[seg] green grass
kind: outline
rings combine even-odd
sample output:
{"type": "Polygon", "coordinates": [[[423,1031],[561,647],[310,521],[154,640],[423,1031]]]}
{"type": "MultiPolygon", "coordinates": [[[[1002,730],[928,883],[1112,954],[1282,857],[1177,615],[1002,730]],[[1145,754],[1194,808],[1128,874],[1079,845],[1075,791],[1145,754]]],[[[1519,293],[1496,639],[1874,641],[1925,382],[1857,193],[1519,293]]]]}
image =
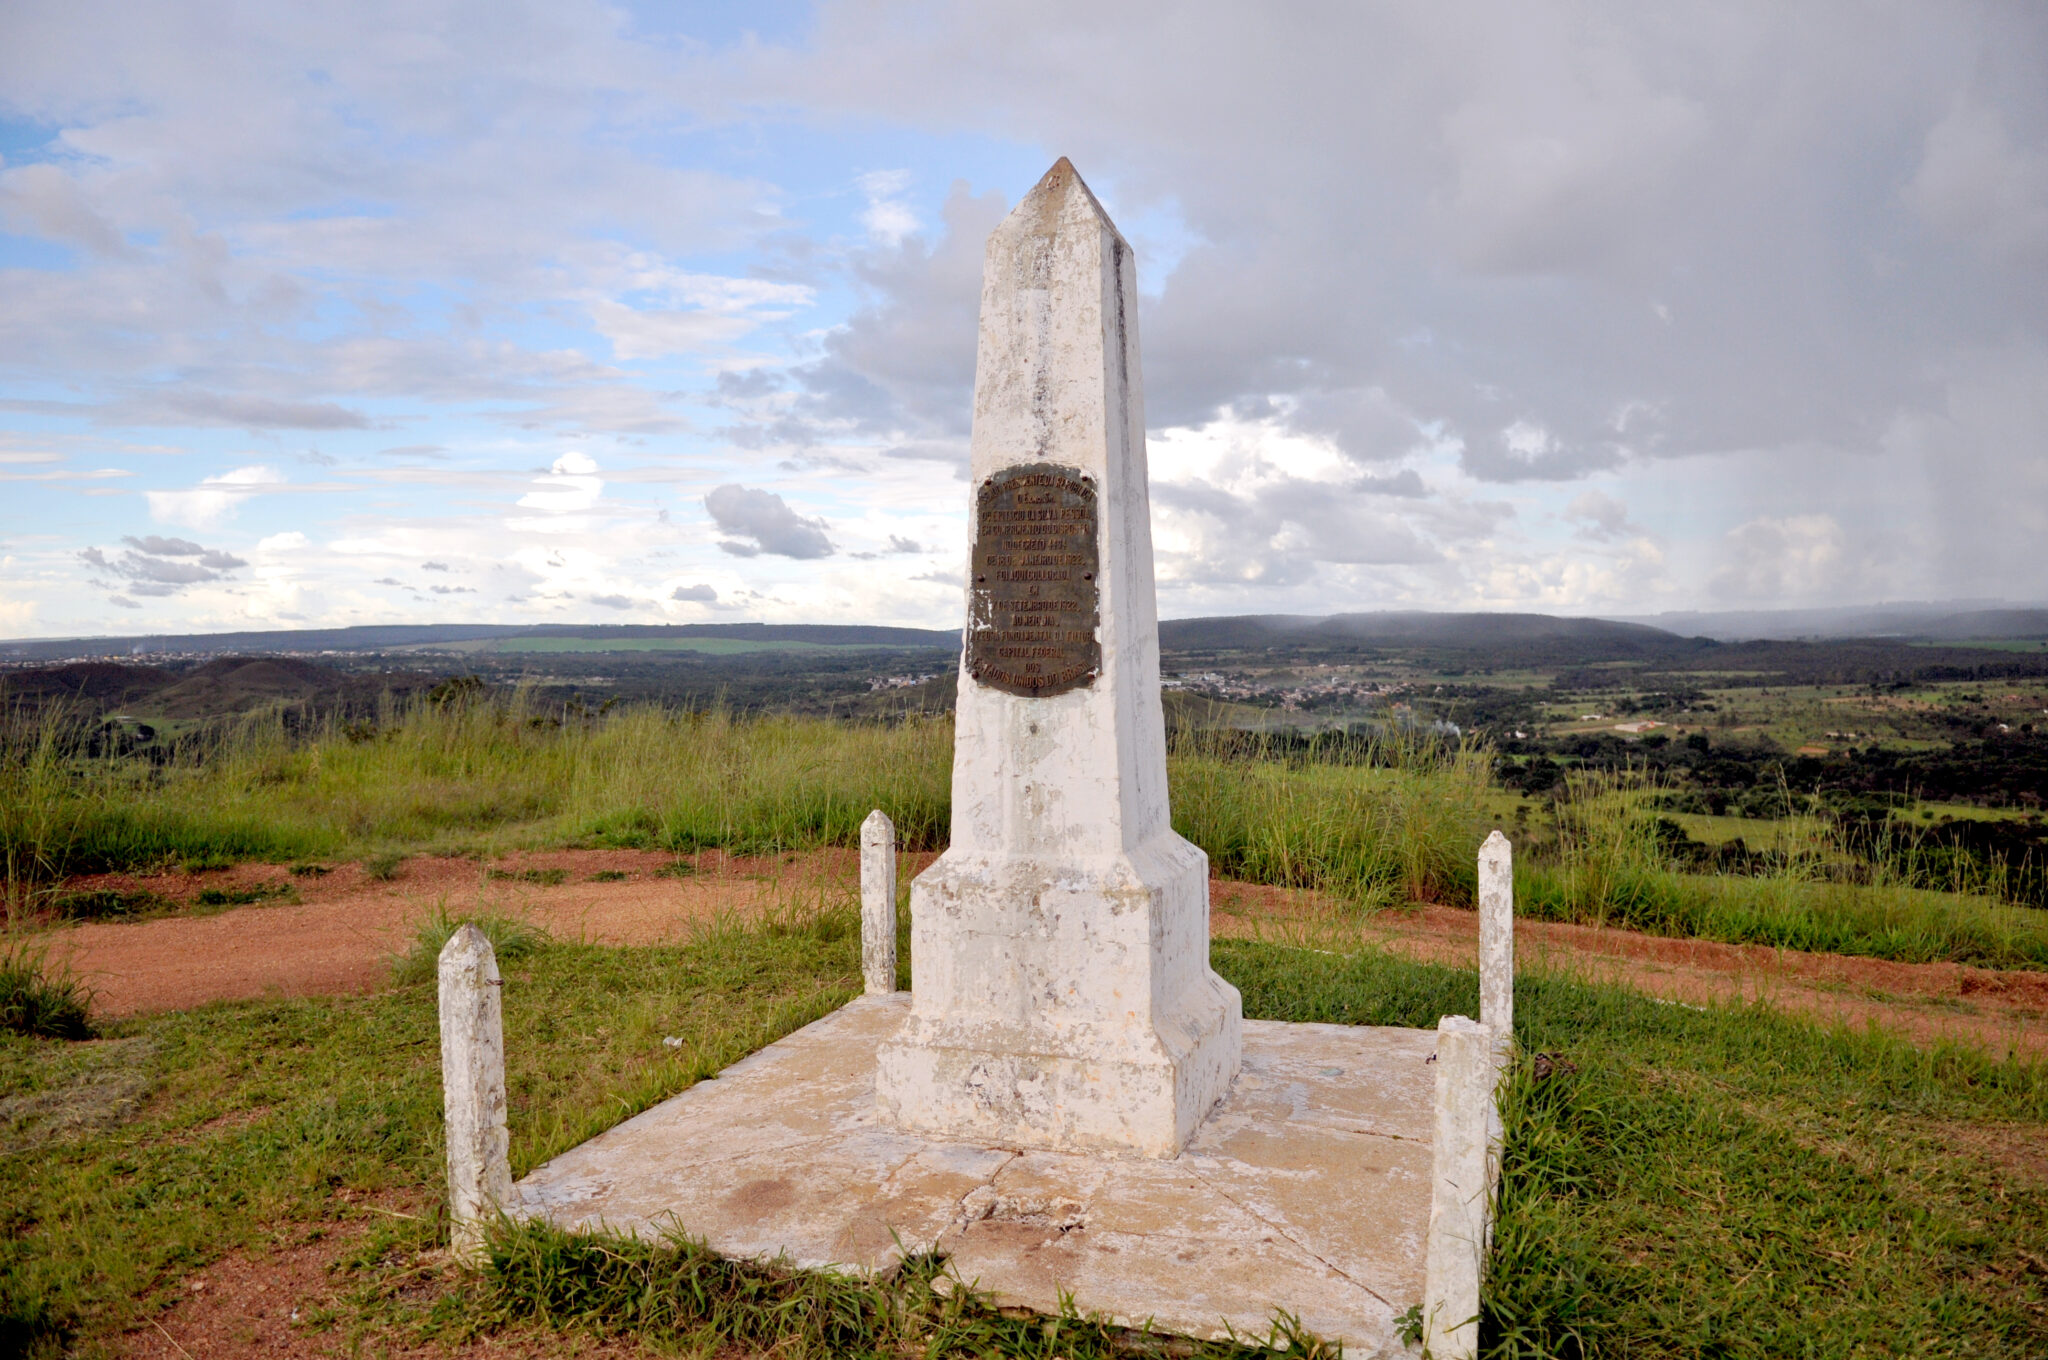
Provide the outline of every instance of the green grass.
{"type": "Polygon", "coordinates": [[[1335,740],[1304,752],[1291,751],[1254,735],[1203,732],[1178,739],[1169,768],[1174,828],[1208,852],[1213,869],[1226,877],[1326,891],[1365,908],[1428,900],[1470,901],[1474,890],[1474,853],[1480,837],[1473,812],[1489,795],[1488,753],[1475,747],[1335,740]]]}
{"type": "MultiPolygon", "coordinates": [[[[1835,1032],[1761,1008],[1715,1007],[1700,1012],[1564,977],[1522,977],[1517,990],[1517,1036],[1524,1054],[1558,1053],[1576,1068],[1539,1082],[1524,1065],[1508,1092],[1510,1142],[1482,1329],[1491,1356],[2019,1355],[2048,1353],[2048,1212],[2038,1160],[2031,1172],[1977,1149],[1987,1133],[2038,1147],[2048,1135],[2048,1074],[2039,1065],[1994,1062],[1966,1049],[1919,1049],[1879,1033],[1835,1032]]],[[[1423,1025],[1439,1013],[1476,1013],[1475,975],[1369,954],[1342,956],[1225,941],[1214,946],[1219,968],[1244,990],[1247,1014],[1298,1021],[1423,1025]]]]}
{"type": "MultiPolygon", "coordinates": [[[[288,738],[275,715],[240,722],[190,761],[167,768],[68,757],[59,723],[0,725],[0,839],[10,922],[66,916],[58,895],[63,875],[174,864],[223,865],[250,858],[299,865],[354,858],[377,880],[400,875],[405,854],[503,851],[570,846],[772,853],[851,844],[871,808],[888,811],[907,850],[942,849],[950,826],[951,721],[926,717],[885,724],[629,708],[560,722],[512,698],[393,707],[376,721],[288,738]]],[[[1365,911],[1419,901],[1470,903],[1475,848],[1504,802],[1482,747],[1332,739],[1311,747],[1248,733],[1181,733],[1168,760],[1174,823],[1225,876],[1327,892],[1365,911]]],[[[1992,881],[1929,886],[1904,869],[1843,881],[1848,851],[1827,846],[1769,876],[1724,878],[1674,869],[1641,813],[1642,794],[1574,775],[1551,828],[1518,829],[1521,901],[1527,914],[1679,935],[1912,960],[2048,968],[2048,913],[2005,905],[1992,881]]],[[[1797,850],[1817,818],[1761,825],[1797,850]]],[[[118,901],[82,902],[87,914],[119,914],[118,901]]],[[[560,870],[501,871],[543,884],[560,870]]]]}
{"type": "Polygon", "coordinates": [[[90,890],[55,892],[49,899],[52,915],[61,920],[80,921],[141,919],[175,910],[176,904],[152,892],[140,890],[94,889],[90,890]]]}
{"type": "Polygon", "coordinates": [[[193,899],[199,907],[220,908],[251,905],[267,902],[297,901],[296,890],[287,884],[258,884],[245,887],[211,887],[202,889],[193,899]]]}
{"type": "Polygon", "coordinates": [[[1948,961],[1996,967],[2048,968],[2048,912],[2000,901],[1996,882],[1963,881],[1947,892],[1928,888],[1908,829],[1872,863],[1854,858],[1822,819],[1801,816],[1770,824],[1787,859],[1775,872],[1751,876],[1677,872],[1657,837],[1655,819],[1641,810],[1654,792],[1630,777],[1574,773],[1567,781],[1556,846],[1543,858],[1524,858],[1516,865],[1516,911],[1523,916],[1611,926],[1658,934],[1919,962],[1948,961]]]}
{"type": "MultiPolygon", "coordinates": [[[[1524,975],[1516,1011],[1522,1050],[1562,1055],[1572,1066],[1540,1082],[1523,1070],[1509,1090],[1510,1147],[1484,1324],[1490,1354],[1524,1356],[2018,1355],[2048,1350],[2048,1207],[2039,1172],[1995,1152],[2048,1140],[2048,1075],[2039,1067],[1820,1027],[1758,1008],[1691,1010],[1567,978],[1524,975]]],[[[465,1280],[431,1264],[443,1236],[434,986],[425,980],[369,996],[230,1004],[118,1023],[91,1044],[0,1036],[0,1337],[95,1357],[181,1292],[186,1275],[233,1250],[261,1253],[347,1231],[337,1308],[307,1321],[344,1350],[538,1324],[628,1334],[688,1350],[714,1326],[781,1354],[1112,1355],[1130,1339],[1076,1318],[1055,1326],[920,1294],[917,1273],[869,1284],[725,1264],[682,1243],[595,1248],[535,1230],[500,1241],[495,1275],[465,1280]]],[[[858,991],[857,922],[848,901],[794,904],[762,929],[717,929],[682,947],[618,949],[545,942],[504,950],[509,1117],[518,1174],[841,1004],[858,991]]],[[[1474,975],[1367,953],[1345,955],[1233,940],[1213,950],[1254,1018],[1422,1026],[1477,1007],[1474,975]]]]}
{"type": "Polygon", "coordinates": [[[643,706],[561,723],[529,709],[516,696],[506,701],[395,706],[374,724],[336,725],[303,739],[287,735],[275,714],[240,721],[182,763],[166,767],[67,756],[62,721],[0,727],[0,843],[10,904],[18,917],[29,896],[66,875],[182,862],[364,860],[375,876],[383,858],[402,851],[491,850],[550,845],[608,845],[692,851],[713,845],[744,853],[854,842],[860,821],[876,806],[890,813],[907,848],[942,846],[949,817],[951,726],[937,719],[857,726],[798,719],[737,720],[722,712],[676,713],[643,706]]]}
{"type": "MultiPolygon", "coordinates": [[[[342,1221],[367,1232],[347,1281],[365,1291],[362,1309],[327,1320],[331,1327],[386,1326],[378,1291],[442,1238],[440,1100],[434,983],[428,979],[369,996],[220,1005],[110,1025],[105,1041],[67,1044],[0,1034],[0,1354],[25,1348],[28,1337],[71,1338],[93,1357],[175,1295],[187,1273],[235,1249],[256,1251],[324,1236],[342,1221]],[[409,1218],[349,1207],[368,1201],[409,1218]],[[109,1090],[128,1094],[110,1111],[109,1090]]],[[[514,1169],[523,1171],[840,1005],[860,990],[852,909],[836,903],[788,912],[770,929],[713,931],[685,947],[623,950],[544,942],[502,964],[514,1169]]]]}
{"type": "Polygon", "coordinates": [[[537,886],[559,886],[567,881],[568,871],[560,867],[517,870],[492,869],[487,871],[487,877],[494,880],[526,883],[537,886]]]}
{"type": "Polygon", "coordinates": [[[942,1257],[913,1254],[888,1274],[872,1277],[816,1273],[725,1259],[683,1236],[656,1243],[614,1236],[572,1235],[535,1223],[500,1230],[493,1241],[488,1286],[467,1325],[474,1329],[530,1323],[607,1335],[625,1335],[702,1354],[727,1353],[735,1346],[757,1353],[831,1360],[846,1356],[1049,1357],[1071,1360],[1162,1354],[1214,1360],[1288,1356],[1292,1360],[1334,1360],[1338,1349],[1302,1331],[1293,1317],[1277,1317],[1263,1338],[1179,1343],[1076,1310],[1069,1299],[1058,1316],[999,1309],[989,1297],[947,1273],[942,1257]]]}

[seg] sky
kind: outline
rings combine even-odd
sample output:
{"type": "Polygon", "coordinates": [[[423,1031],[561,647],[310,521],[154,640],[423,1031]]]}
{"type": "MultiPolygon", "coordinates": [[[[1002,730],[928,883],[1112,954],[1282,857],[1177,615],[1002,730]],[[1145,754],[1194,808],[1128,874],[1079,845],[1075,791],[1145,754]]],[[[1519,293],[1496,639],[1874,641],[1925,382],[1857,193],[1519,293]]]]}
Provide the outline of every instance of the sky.
{"type": "Polygon", "coordinates": [[[966,457],[982,247],[991,228],[1059,155],[1070,157],[1134,246],[1161,615],[1426,609],[1612,614],[1954,599],[2048,602],[2048,6],[2007,3],[1172,3],[606,5],[576,0],[324,5],[12,0],[0,8],[0,637],[429,623],[823,622],[958,626],[967,522],[966,457]]]}

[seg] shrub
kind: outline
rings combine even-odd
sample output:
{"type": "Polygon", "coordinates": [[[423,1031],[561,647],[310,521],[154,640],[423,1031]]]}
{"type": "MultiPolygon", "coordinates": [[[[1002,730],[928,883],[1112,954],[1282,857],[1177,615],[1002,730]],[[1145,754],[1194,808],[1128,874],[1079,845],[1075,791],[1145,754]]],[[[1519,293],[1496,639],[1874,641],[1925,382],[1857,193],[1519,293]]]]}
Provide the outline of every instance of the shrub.
{"type": "Polygon", "coordinates": [[[62,1039],[84,1039],[93,1036],[89,1020],[90,992],[67,973],[53,972],[42,952],[18,944],[0,953],[0,1028],[17,1034],[62,1039]]]}

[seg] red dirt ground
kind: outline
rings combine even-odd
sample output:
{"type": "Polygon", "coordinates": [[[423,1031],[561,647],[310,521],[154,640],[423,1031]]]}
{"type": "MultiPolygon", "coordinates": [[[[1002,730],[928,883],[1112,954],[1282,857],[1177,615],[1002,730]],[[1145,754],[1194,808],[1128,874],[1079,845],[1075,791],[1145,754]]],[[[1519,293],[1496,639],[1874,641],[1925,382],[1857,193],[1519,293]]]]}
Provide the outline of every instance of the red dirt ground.
{"type": "MultiPolygon", "coordinates": [[[[97,1010],[111,1016],[184,1008],[224,999],[361,992],[381,985],[422,919],[439,909],[494,911],[527,919],[560,938],[619,944],[671,941],[724,914],[746,915],[853,892],[857,856],[845,849],[743,860],[707,852],[683,878],[660,873],[675,857],[636,851],[536,851],[492,861],[423,857],[406,860],[391,881],[374,881],[352,863],[321,877],[295,878],[279,866],[249,865],[219,872],[83,878],[70,887],[140,889],[189,903],[205,888],[290,884],[302,900],[127,923],[85,923],[48,932],[49,949],[95,989],[97,1010]],[[567,874],[557,887],[492,876],[551,868],[567,874]],[[622,881],[590,881],[599,873],[623,873],[622,881]]],[[[1918,1041],[1953,1040],[2000,1054],[2048,1055],[2048,973],[1883,961],[1649,936],[1623,931],[1524,920],[1516,923],[1519,966],[1618,982],[1672,1002],[1697,1005],[1720,1001],[1762,1002],[1858,1027],[1873,1023],[1918,1041]]],[[[1475,913],[1435,906],[1359,919],[1309,893],[1218,880],[1212,888],[1218,936],[1259,936],[1321,947],[1368,939],[1409,958],[1468,962],[1477,946],[1475,913]]],[[[930,857],[916,855],[904,870],[914,874],[930,857]]]]}
{"type": "MultiPolygon", "coordinates": [[[[1873,1024],[1919,1043],[1950,1041],[1974,1046],[1995,1056],[2048,1057],[2048,972],[1986,969],[1947,963],[1916,964],[1649,935],[1596,927],[1518,919],[1515,932],[1518,971],[1546,971],[1617,983],[1676,1004],[1697,1005],[1729,1001],[1761,1003],[1857,1028],[1873,1024]]],[[[1387,912],[1360,920],[1304,894],[1259,885],[1219,882],[1212,885],[1212,931],[1219,936],[1252,936],[1319,947],[1356,940],[1375,941],[1404,958],[1470,965],[1477,948],[1477,913],[1439,906],[1387,912]]]]}
{"type": "MultiPolygon", "coordinates": [[[[361,1240],[367,1225],[361,1218],[328,1225],[312,1240],[278,1243],[261,1252],[235,1252],[186,1277],[179,1299],[143,1326],[116,1339],[115,1352],[129,1360],[297,1360],[361,1353],[343,1332],[312,1325],[317,1314],[336,1306],[338,1289],[332,1269],[361,1240]]],[[[635,1342],[534,1328],[517,1328],[482,1337],[460,1347],[446,1344],[408,1345],[379,1340],[367,1352],[392,1360],[444,1360],[449,1357],[489,1357],[493,1360],[555,1360],[559,1356],[586,1360],[636,1360],[656,1354],[635,1342]]],[[[440,1289],[455,1278],[457,1271],[442,1253],[420,1259],[411,1280],[423,1291],[440,1289]]]]}
{"type": "Polygon", "coordinates": [[[821,892],[850,893],[857,874],[856,851],[830,850],[808,855],[738,859],[711,852],[695,857],[694,871],[680,878],[660,872],[677,861],[671,854],[630,851],[526,852],[493,860],[425,857],[408,858],[389,881],[372,880],[357,864],[342,864],[320,877],[295,877],[278,865],[250,865],[199,874],[105,875],[74,879],[67,890],[147,891],[174,902],[191,903],[206,889],[291,888],[299,900],[125,923],[97,922],[58,928],[46,937],[52,958],[64,962],[95,991],[95,1012],[115,1017],[267,995],[299,996],[369,991],[387,981],[393,959],[409,947],[419,924],[440,909],[456,912],[488,911],[525,919],[560,939],[609,944],[650,944],[677,940],[723,914],[747,915],[816,900],[821,892]],[[499,875],[560,869],[567,881],[551,887],[499,875]],[[625,874],[621,881],[591,881],[596,874],[625,874]]]}

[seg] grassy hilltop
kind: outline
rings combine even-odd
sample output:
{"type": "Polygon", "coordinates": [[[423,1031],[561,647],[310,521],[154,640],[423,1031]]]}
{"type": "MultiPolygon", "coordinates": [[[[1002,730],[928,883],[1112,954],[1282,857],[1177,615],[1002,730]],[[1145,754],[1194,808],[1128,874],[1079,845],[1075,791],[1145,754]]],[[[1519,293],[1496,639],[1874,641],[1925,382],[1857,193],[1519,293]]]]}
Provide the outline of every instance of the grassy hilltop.
{"type": "MultiPolygon", "coordinates": [[[[932,1295],[925,1272],[859,1284],[736,1266],[691,1249],[508,1234],[488,1275],[465,1278],[432,1255],[444,1235],[431,953],[459,903],[383,991],[347,998],[237,1002],[104,1024],[84,1043],[0,1031],[0,1353],[109,1355],[214,1262],[322,1250],[334,1259],[334,1302],[295,1324],[311,1343],[373,1353],[500,1332],[624,1337],[664,1352],[1086,1356],[1156,1352],[1156,1346],[1088,1321],[1009,1318],[963,1293],[932,1295]]],[[[2037,1151],[2048,1139],[2048,1076],[2037,1063],[1823,1027],[1761,1006],[1686,1007],[1535,969],[1521,978],[1507,1169],[1483,1330],[1492,1356],[2048,1354],[2048,1203],[2037,1151]]],[[[1477,1005],[1472,971],[1403,961],[1357,944],[1357,922],[1417,902],[1469,905],[1476,844],[1496,824],[1515,838],[1521,914],[1645,931],[1905,960],[2048,969],[2048,912],[2029,904],[2027,867],[1942,837],[1940,816],[2025,818],[2018,809],[1863,798],[1790,782],[1785,761],[1708,716],[1706,755],[1678,740],[1655,747],[1580,719],[1590,692],[1537,690],[1560,737],[1452,732],[1437,681],[1408,678],[1390,696],[1416,718],[1290,729],[1245,719],[1247,697],[1177,690],[1170,774],[1175,823],[1226,877],[1320,891],[1333,913],[1308,941],[1219,940],[1213,958],[1258,1018],[1418,1026],[1477,1005]],[[1763,760],[1779,760],[1778,799],[1711,807],[1714,790],[1758,788],[1763,760]]],[[[300,866],[578,846],[777,853],[851,843],[871,807],[893,816],[908,850],[942,849],[949,824],[951,721],[942,711],[848,720],[578,697],[462,681],[176,718],[146,712],[129,676],[99,701],[72,692],[13,709],[0,737],[0,822],[11,956],[19,964],[72,920],[163,912],[166,904],[69,884],[78,873],[257,860],[300,866]]],[[[524,1170],[833,1008],[858,988],[857,915],[848,884],[670,948],[605,948],[502,933],[515,1168],[524,1170]]],[[[209,682],[187,666],[153,693],[209,682]]],[[[1204,1353],[1278,1356],[1272,1344],[1204,1353]]]]}

